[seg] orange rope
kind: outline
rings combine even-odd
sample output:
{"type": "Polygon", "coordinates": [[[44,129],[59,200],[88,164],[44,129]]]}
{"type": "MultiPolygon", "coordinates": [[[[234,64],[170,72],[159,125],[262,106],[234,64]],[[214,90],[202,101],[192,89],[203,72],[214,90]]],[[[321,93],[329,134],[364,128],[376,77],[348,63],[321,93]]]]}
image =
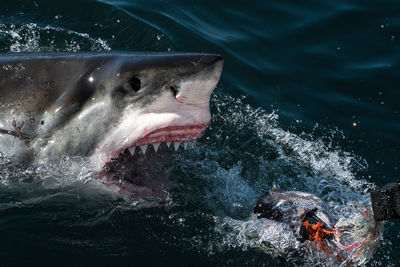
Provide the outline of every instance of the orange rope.
{"type": "MultiPolygon", "coordinates": [[[[307,231],[308,231],[310,240],[312,240],[319,243],[320,249],[324,251],[327,254],[331,254],[331,253],[322,243],[324,239],[325,238],[329,235],[339,235],[341,234],[334,232],[336,231],[330,231],[323,228],[323,224],[321,223],[317,223],[312,225],[307,221],[306,220],[303,224],[307,231]]],[[[337,253],[335,253],[336,259],[340,262],[346,261],[345,259],[341,258],[341,256],[337,253]]],[[[348,260],[345,264],[349,265],[353,264],[353,260],[348,260]]]]}
{"type": "Polygon", "coordinates": [[[307,221],[306,220],[303,224],[307,231],[308,231],[310,240],[312,240],[316,242],[319,242],[320,246],[320,247],[326,254],[330,254],[330,252],[325,247],[322,242],[324,238],[326,238],[327,235],[335,235],[336,233],[337,232],[327,230],[323,228],[323,224],[321,223],[317,223],[312,225],[307,221]]]}

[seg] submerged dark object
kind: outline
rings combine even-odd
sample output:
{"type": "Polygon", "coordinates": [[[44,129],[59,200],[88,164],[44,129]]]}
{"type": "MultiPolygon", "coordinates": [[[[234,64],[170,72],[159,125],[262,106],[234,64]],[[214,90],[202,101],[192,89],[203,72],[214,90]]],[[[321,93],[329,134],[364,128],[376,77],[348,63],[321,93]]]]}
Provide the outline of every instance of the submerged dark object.
{"type": "MultiPolygon", "coordinates": [[[[379,243],[381,224],[375,221],[370,210],[364,210],[365,206],[360,205],[363,209],[355,212],[353,218],[341,218],[333,225],[329,218],[329,213],[324,209],[322,200],[316,196],[308,193],[295,191],[279,191],[274,189],[258,199],[254,207],[254,215],[259,219],[263,218],[282,223],[282,229],[288,230],[287,225],[298,240],[292,240],[294,249],[289,253],[292,255],[291,260],[302,262],[308,258],[310,249],[323,251],[327,257],[344,265],[362,265],[369,261],[379,243]]],[[[286,253],[281,256],[286,259],[288,254],[286,253]]]]}
{"type": "Polygon", "coordinates": [[[371,204],[375,220],[380,221],[400,218],[400,182],[396,182],[398,183],[393,183],[386,185],[383,187],[370,193],[371,197],[371,204]]]}
{"type": "Polygon", "coordinates": [[[322,200],[312,194],[296,191],[280,191],[274,188],[274,189],[260,197],[254,205],[253,212],[258,219],[263,218],[285,223],[291,227],[300,242],[304,242],[310,238],[308,230],[304,227],[304,223],[308,222],[312,224],[321,223],[324,229],[329,231],[332,230],[333,226],[327,212],[324,210],[322,200]]]}
{"type": "MultiPolygon", "coordinates": [[[[353,216],[349,218],[339,216],[338,220],[332,225],[329,219],[329,214],[323,207],[323,201],[314,195],[308,193],[295,191],[279,191],[275,188],[258,199],[254,206],[253,211],[257,219],[268,219],[288,225],[297,238],[297,241],[303,243],[306,247],[310,244],[317,244],[317,248],[325,252],[328,257],[334,256],[337,261],[348,265],[353,264],[360,265],[364,264],[370,260],[379,244],[381,237],[383,223],[381,221],[400,218],[400,182],[387,185],[380,189],[371,192],[371,202],[372,210],[361,203],[354,203],[349,205],[356,205],[353,216]]],[[[298,249],[292,254],[301,256],[302,250],[298,249]]]]}

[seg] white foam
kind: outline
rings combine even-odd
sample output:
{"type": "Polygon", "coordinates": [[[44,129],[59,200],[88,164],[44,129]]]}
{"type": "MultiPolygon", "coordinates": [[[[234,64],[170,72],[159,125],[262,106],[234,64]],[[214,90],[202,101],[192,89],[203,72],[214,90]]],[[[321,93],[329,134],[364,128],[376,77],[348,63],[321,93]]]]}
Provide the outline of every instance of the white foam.
{"type": "MultiPolygon", "coordinates": [[[[321,198],[327,205],[331,215],[336,219],[342,217],[351,219],[356,209],[346,206],[350,200],[368,204],[369,196],[366,192],[375,186],[356,174],[360,170],[364,170],[367,166],[364,160],[357,156],[332,146],[327,136],[297,135],[282,128],[279,123],[277,114],[254,108],[247,104],[243,98],[235,99],[229,96],[214,94],[212,101],[212,123],[205,139],[200,139],[195,155],[191,152],[176,156],[181,166],[194,166],[195,171],[185,167],[185,174],[190,178],[184,186],[194,186],[196,180],[204,181],[202,192],[196,197],[190,195],[191,200],[201,201],[207,208],[211,209],[217,214],[215,231],[223,236],[222,240],[216,239],[214,245],[201,244],[206,248],[226,250],[233,246],[246,250],[250,248],[259,248],[271,255],[279,255],[291,259],[289,254],[299,250],[299,244],[294,237],[292,231],[286,226],[276,222],[251,219],[252,207],[257,198],[271,189],[274,183],[282,190],[296,190],[314,194],[321,198]],[[353,212],[343,212],[349,209],[353,212]]],[[[337,265],[337,260],[327,257],[320,250],[312,249],[307,250],[303,247],[304,260],[309,264],[326,265],[337,265]]],[[[328,133],[332,139],[343,137],[328,133]]]]}
{"type": "Polygon", "coordinates": [[[102,51],[112,50],[105,40],[91,36],[87,33],[83,33],[49,25],[41,26],[36,23],[29,23],[20,25],[14,24],[0,24],[0,34],[5,35],[9,43],[10,43],[8,52],[22,52],[63,51],[76,52],[81,50],[102,51]]]}

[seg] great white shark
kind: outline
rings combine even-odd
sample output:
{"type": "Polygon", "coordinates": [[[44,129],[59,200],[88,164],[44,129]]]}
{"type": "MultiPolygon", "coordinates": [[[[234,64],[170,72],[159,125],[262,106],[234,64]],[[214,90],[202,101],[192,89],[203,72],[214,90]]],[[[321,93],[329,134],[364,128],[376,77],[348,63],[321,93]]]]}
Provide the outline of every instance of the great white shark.
{"type": "Polygon", "coordinates": [[[128,151],[133,154],[137,146],[145,153],[150,144],[157,151],[160,143],[173,144],[177,149],[182,142],[185,147],[202,136],[210,122],[210,112],[209,108],[210,96],[220,77],[223,66],[223,59],[220,55],[193,53],[159,53],[106,52],[102,53],[12,53],[0,54],[0,152],[3,157],[8,157],[22,164],[40,163],[64,156],[79,156],[88,157],[94,171],[100,171],[109,163],[128,151]]]}

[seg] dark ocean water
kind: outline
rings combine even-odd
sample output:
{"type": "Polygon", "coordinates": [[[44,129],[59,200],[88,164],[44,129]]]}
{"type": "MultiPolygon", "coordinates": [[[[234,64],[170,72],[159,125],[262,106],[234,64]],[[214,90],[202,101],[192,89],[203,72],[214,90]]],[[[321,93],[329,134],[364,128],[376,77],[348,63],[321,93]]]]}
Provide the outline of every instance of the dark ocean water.
{"type": "MultiPolygon", "coordinates": [[[[368,192],[374,187],[400,179],[400,5],[398,1],[199,1],[145,1],[121,0],[17,1],[1,0],[0,5],[0,52],[49,51],[93,51],[116,50],[139,51],[185,51],[219,53],[225,58],[225,66],[221,80],[212,98],[212,124],[195,149],[172,154],[173,170],[170,179],[178,185],[167,203],[160,204],[136,202],[127,203],[90,182],[93,175],[75,162],[67,166],[36,166],[24,171],[13,169],[4,162],[0,167],[0,266],[190,266],[216,265],[221,266],[279,266],[294,265],[294,260],[285,261],[259,248],[260,242],[270,238],[254,236],[247,223],[254,201],[274,184],[285,190],[301,190],[316,194],[325,201],[336,217],[341,217],[349,200],[368,204],[368,192]]],[[[386,224],[379,248],[368,266],[400,266],[400,221],[386,224]]],[[[330,265],[322,260],[320,265],[330,265]]]]}

